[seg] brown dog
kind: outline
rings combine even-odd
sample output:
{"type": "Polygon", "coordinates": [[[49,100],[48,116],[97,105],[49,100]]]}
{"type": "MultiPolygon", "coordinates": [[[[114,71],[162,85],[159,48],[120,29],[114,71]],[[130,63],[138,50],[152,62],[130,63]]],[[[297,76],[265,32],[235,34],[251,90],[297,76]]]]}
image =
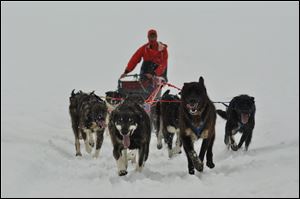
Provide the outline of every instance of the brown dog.
{"type": "Polygon", "coordinates": [[[80,148],[80,144],[79,140],[81,135],[85,143],[85,148],[88,153],[91,153],[92,149],[95,145],[93,137],[93,134],[96,134],[96,149],[94,157],[98,158],[103,141],[103,135],[106,125],[105,120],[107,113],[107,107],[105,102],[98,96],[93,92],[88,94],[81,91],[74,93],[74,90],[73,90],[69,99],[70,100],[69,111],[71,118],[72,126],[75,138],[75,142],[76,156],[82,156],[80,148]]]}
{"type": "Polygon", "coordinates": [[[188,168],[189,174],[194,175],[194,169],[199,171],[203,171],[203,161],[205,153],[207,152],[206,156],[207,160],[206,165],[210,168],[214,167],[212,150],[215,137],[215,133],[216,111],[215,107],[208,97],[204,83],[203,77],[199,77],[199,82],[184,83],[181,94],[180,117],[179,119],[180,133],[181,138],[188,162],[188,168]],[[194,149],[194,142],[202,137],[203,140],[199,156],[197,154],[194,149]]]}

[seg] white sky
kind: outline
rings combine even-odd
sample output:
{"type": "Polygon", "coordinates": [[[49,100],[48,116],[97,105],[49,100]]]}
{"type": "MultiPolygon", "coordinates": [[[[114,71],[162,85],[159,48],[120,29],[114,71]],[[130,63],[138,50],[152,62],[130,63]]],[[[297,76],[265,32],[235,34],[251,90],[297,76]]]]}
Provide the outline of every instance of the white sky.
{"type": "MultiPolygon", "coordinates": [[[[290,99],[294,102],[299,100],[299,2],[293,2],[114,2],[1,2],[1,107],[12,100],[20,104],[19,97],[26,95],[35,97],[42,100],[46,95],[56,96],[56,100],[66,100],[73,88],[87,91],[96,90],[98,94],[102,94],[106,91],[116,89],[118,77],[123,71],[129,59],[138,47],[145,43],[147,30],[153,28],[158,29],[159,39],[169,45],[169,81],[181,88],[182,82],[198,80],[199,76],[203,74],[209,94],[213,100],[228,100],[237,94],[246,93],[254,96],[262,103],[274,102],[273,106],[279,106],[282,100],[290,99]]],[[[135,72],[140,71],[138,66],[135,72]]]]}

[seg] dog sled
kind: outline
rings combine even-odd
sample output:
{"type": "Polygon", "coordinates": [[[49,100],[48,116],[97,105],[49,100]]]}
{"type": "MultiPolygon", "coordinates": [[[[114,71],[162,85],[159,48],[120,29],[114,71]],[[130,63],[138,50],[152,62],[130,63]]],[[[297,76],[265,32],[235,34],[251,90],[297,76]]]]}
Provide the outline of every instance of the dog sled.
{"type": "Polygon", "coordinates": [[[160,98],[161,90],[166,84],[166,83],[163,77],[158,77],[154,76],[152,79],[148,79],[143,76],[136,74],[132,75],[127,75],[123,78],[118,80],[118,92],[122,94],[124,96],[137,95],[141,96],[144,100],[144,108],[146,112],[150,112],[151,106],[154,106],[156,101],[160,98]],[[131,78],[131,80],[124,80],[124,78],[131,78]]]}

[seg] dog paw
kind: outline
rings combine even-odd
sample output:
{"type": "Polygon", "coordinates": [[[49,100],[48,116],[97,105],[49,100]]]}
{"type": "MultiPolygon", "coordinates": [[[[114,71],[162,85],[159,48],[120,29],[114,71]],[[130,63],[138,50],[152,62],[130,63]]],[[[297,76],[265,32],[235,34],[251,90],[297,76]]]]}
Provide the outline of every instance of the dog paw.
{"type": "Polygon", "coordinates": [[[169,149],[168,152],[168,157],[171,158],[172,158],[175,153],[174,152],[172,149],[169,149]]]}
{"type": "Polygon", "coordinates": [[[237,151],[238,150],[238,146],[236,144],[232,144],[231,147],[231,148],[233,151],[237,151]]]}
{"type": "Polygon", "coordinates": [[[194,175],[195,173],[194,169],[189,169],[189,171],[188,171],[190,175],[194,175]]]}
{"type": "Polygon", "coordinates": [[[98,159],[99,155],[94,154],[92,157],[95,159],[98,159]]]}
{"type": "Polygon", "coordinates": [[[249,146],[245,146],[245,151],[248,151],[249,146]]]}
{"type": "Polygon", "coordinates": [[[230,150],[231,146],[232,145],[228,144],[226,146],[227,150],[230,150]]]}
{"type": "Polygon", "coordinates": [[[168,150],[168,154],[169,158],[171,158],[178,154],[181,154],[181,149],[176,147],[172,149],[170,149],[168,150]]]}
{"type": "Polygon", "coordinates": [[[94,154],[93,153],[93,158],[97,159],[99,157],[100,151],[101,150],[96,150],[94,154]]]}
{"type": "Polygon", "coordinates": [[[194,151],[190,151],[192,152],[189,152],[189,155],[192,161],[194,166],[197,171],[202,172],[203,170],[203,163],[199,158],[197,155],[198,154],[194,151]]]}
{"type": "Polygon", "coordinates": [[[77,152],[76,155],[77,156],[82,156],[81,152],[77,152]]]}
{"type": "Polygon", "coordinates": [[[143,166],[138,166],[137,164],[136,169],[137,172],[142,172],[143,168],[143,166]]]}
{"type": "Polygon", "coordinates": [[[181,148],[176,146],[174,149],[174,154],[180,154],[181,152],[181,148]]]}
{"type": "Polygon", "coordinates": [[[127,175],[128,172],[125,170],[120,170],[118,174],[120,175],[118,176],[123,176],[127,175]]]}
{"type": "Polygon", "coordinates": [[[204,171],[203,170],[203,163],[202,162],[198,162],[194,164],[195,169],[200,172],[204,171]]]}
{"type": "Polygon", "coordinates": [[[160,149],[158,150],[162,149],[162,144],[160,143],[161,144],[157,144],[157,149],[160,149]]]}
{"type": "Polygon", "coordinates": [[[211,169],[215,167],[215,165],[212,161],[209,161],[205,164],[211,169]]]}
{"type": "Polygon", "coordinates": [[[85,150],[86,148],[86,152],[90,154],[92,151],[92,147],[91,147],[88,145],[86,145],[85,150]]]}
{"type": "Polygon", "coordinates": [[[229,136],[226,136],[225,134],[224,143],[227,145],[229,145],[229,136]]]}

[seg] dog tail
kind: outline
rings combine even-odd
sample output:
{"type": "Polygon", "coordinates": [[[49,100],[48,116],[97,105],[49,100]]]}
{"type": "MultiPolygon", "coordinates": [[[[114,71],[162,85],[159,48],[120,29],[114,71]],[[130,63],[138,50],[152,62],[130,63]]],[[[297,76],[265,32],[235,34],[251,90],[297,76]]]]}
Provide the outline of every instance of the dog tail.
{"type": "Polygon", "coordinates": [[[228,119],[227,114],[225,111],[218,109],[216,111],[218,115],[222,117],[223,119],[227,120],[228,119]]]}

